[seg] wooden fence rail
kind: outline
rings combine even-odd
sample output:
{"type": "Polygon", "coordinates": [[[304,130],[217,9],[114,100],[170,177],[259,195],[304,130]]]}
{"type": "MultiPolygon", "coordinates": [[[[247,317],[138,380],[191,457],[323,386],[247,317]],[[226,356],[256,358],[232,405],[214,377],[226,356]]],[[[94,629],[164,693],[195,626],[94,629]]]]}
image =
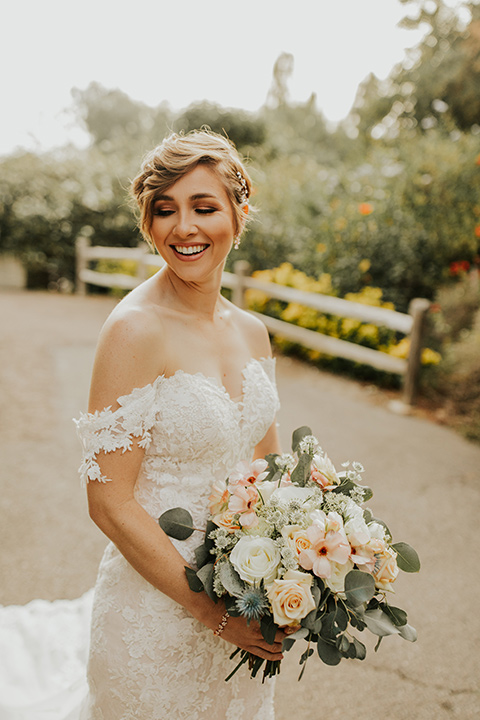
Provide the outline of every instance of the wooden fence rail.
{"type": "MultiPolygon", "coordinates": [[[[431,303],[427,299],[417,298],[411,301],[408,315],[384,308],[374,307],[330,296],[306,292],[272,283],[267,283],[248,276],[249,266],[245,261],[237,261],[233,273],[223,272],[222,286],[231,289],[233,302],[243,309],[246,305],[245,292],[249,289],[258,290],[275,299],[312,308],[323,313],[345,318],[350,318],[387,327],[410,337],[410,349],[408,359],[398,358],[379,351],[311,330],[266,315],[251,312],[262,320],[271,334],[277,335],[328,355],[340,357],[371,366],[383,371],[401,375],[403,379],[403,402],[407,405],[412,405],[415,399],[420,369],[426,316],[431,303]]],[[[147,245],[136,248],[118,248],[98,246],[91,247],[87,238],[80,236],[76,244],[76,292],[85,295],[87,285],[132,289],[148,277],[149,268],[153,266],[158,268],[163,265],[163,259],[150,253],[147,245]],[[90,261],[101,259],[136,261],[137,265],[136,276],[117,273],[103,273],[89,268],[90,261]]]]}

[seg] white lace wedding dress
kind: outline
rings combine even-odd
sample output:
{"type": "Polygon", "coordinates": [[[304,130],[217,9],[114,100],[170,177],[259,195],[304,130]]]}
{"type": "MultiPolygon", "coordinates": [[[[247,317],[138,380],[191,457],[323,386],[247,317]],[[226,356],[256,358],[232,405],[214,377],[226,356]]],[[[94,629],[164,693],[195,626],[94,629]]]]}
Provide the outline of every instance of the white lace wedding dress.
{"type": "MultiPolygon", "coordinates": [[[[62,715],[9,715],[7,720],[60,720],[78,718],[84,720],[274,720],[273,681],[251,680],[245,666],[226,684],[225,678],[236,662],[228,659],[234,647],[216,636],[176,603],[154,588],[133,569],[113,545],[109,543],[100,566],[93,604],[91,644],[88,671],[89,692],[80,709],[69,710],[62,715]]],[[[151,384],[118,399],[119,409],[81,415],[77,428],[84,447],[84,458],[80,473],[85,481],[103,480],[95,458],[98,451],[128,450],[136,437],[145,448],[145,455],[135,490],[137,501],[155,518],[169,508],[180,506],[190,511],[196,527],[205,527],[211,484],[216,479],[224,478],[239,460],[251,458],[253,450],[273,421],[278,406],[273,359],[251,359],[244,370],[242,399],[232,399],[218,382],[199,373],[193,375],[180,371],[169,377],[160,376],[151,384]]],[[[198,532],[185,542],[173,541],[187,562],[194,564],[194,549],[202,539],[198,532]]],[[[78,695],[78,656],[74,664],[74,685],[78,695]]],[[[82,606],[88,605],[89,597],[85,596],[82,606]]]]}

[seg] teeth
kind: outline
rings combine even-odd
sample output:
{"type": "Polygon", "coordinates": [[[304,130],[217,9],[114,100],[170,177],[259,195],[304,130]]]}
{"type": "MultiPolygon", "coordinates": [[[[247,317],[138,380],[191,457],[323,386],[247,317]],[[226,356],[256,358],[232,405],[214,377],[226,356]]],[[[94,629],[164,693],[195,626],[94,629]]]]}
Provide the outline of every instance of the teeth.
{"type": "Polygon", "coordinates": [[[187,246],[189,247],[181,246],[174,246],[175,250],[179,253],[185,255],[190,255],[197,254],[203,251],[208,245],[198,245],[196,246],[187,246]]]}

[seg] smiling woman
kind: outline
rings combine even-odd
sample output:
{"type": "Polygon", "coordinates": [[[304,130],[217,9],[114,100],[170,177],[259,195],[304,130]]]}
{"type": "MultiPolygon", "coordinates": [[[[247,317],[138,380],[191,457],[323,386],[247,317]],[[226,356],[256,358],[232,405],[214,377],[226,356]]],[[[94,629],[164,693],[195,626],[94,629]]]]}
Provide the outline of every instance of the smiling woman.
{"type": "Polygon", "coordinates": [[[185,136],[171,135],[147,157],[131,188],[140,208],[140,229],[166,262],[163,268],[119,303],[102,329],[93,373],[88,413],[76,423],[84,446],[83,478],[86,482],[90,516],[110,540],[97,580],[88,671],[89,693],[81,718],[109,720],[168,717],[193,720],[273,720],[273,684],[251,681],[247,669],[225,685],[232,651],[239,647],[268,660],[280,659],[284,631],[280,629],[271,645],[266,642],[257,623],[229,616],[222,602],[214,603],[207,594],[190,590],[184,564],[195,567],[195,546],[169,539],[154,519],[181,503],[192,515],[198,528],[206,527],[212,482],[224,479],[239,460],[249,461],[280,449],[274,417],[278,404],[268,333],[259,321],[227,301],[220,293],[222,273],[227,255],[246,224],[251,183],[243,164],[229,140],[209,132],[197,131],[185,136]]]}

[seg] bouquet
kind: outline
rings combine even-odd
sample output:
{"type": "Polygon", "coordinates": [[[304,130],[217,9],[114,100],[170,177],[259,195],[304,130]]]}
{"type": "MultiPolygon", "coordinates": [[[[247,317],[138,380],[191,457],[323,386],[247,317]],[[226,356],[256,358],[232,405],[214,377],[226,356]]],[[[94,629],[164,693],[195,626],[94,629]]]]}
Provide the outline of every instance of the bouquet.
{"type": "MultiPolygon", "coordinates": [[[[393,543],[389,528],[364,505],[372,496],[371,489],[362,484],[363,467],[357,462],[346,462],[339,473],[308,427],[301,427],[292,434],[292,454],[268,455],[265,459],[239,463],[224,482],[214,484],[210,498],[210,516],[202,542],[195,551],[197,570],[185,567],[190,588],[197,592],[205,591],[216,603],[222,597],[229,615],[258,621],[265,641],[273,644],[277,628],[289,628],[292,633],[284,641],[284,651],[289,650],[298,639],[307,642],[300,660],[302,677],[307,659],[316,651],[324,664],[335,665],[345,658],[364,660],[367,649],[356,634],[366,630],[378,636],[377,649],[384,636],[396,634],[409,641],[416,641],[416,630],[408,624],[405,611],[392,605],[388,599],[399,571],[416,572],[421,568],[416,551],[404,542],[393,543]]],[[[169,536],[184,540],[195,531],[190,513],[181,508],[172,508],[159,517],[159,524],[169,536]]],[[[279,673],[281,661],[266,661],[238,648],[231,657],[240,655],[238,663],[227,679],[246,661],[253,678],[264,664],[263,678],[279,673]]]]}

